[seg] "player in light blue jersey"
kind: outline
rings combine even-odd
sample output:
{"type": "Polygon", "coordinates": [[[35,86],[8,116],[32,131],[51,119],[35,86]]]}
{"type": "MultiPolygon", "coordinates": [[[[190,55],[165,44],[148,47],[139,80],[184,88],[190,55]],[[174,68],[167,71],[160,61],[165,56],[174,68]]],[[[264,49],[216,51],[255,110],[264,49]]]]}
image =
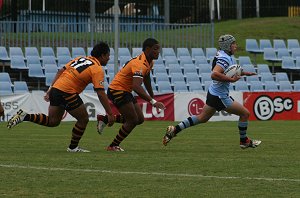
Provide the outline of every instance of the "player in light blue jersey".
{"type": "MultiPolygon", "coordinates": [[[[239,80],[241,76],[236,75],[231,78],[225,75],[224,72],[229,66],[233,65],[233,61],[231,56],[234,54],[237,49],[236,39],[231,35],[223,35],[219,37],[219,50],[213,60],[212,65],[212,70],[211,77],[213,81],[208,90],[206,101],[202,111],[199,115],[194,115],[189,117],[181,122],[175,126],[168,126],[165,136],[163,138],[163,144],[166,146],[170,140],[174,137],[181,131],[189,127],[194,126],[198,124],[205,123],[214,115],[216,111],[220,111],[223,110],[231,114],[239,115],[238,127],[240,136],[240,146],[242,149],[249,148],[254,148],[258,146],[261,142],[260,140],[252,140],[248,138],[246,133],[248,125],[248,120],[250,113],[243,105],[239,103],[229,96],[229,85],[239,80]]],[[[251,76],[252,75],[256,75],[256,73],[243,71],[242,70],[241,75],[251,76]]]]}

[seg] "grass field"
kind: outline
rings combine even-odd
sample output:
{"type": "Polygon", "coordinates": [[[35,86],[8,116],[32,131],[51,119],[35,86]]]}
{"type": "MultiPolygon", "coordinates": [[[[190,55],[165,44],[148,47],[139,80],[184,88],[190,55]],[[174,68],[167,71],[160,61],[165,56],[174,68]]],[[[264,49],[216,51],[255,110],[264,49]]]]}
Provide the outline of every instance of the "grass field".
{"type": "Polygon", "coordinates": [[[263,140],[262,145],[255,149],[240,150],[239,145],[239,138],[235,122],[210,122],[204,125],[190,128],[180,134],[166,147],[162,146],[161,139],[167,126],[173,122],[147,122],[137,127],[133,133],[121,144],[126,151],[122,153],[108,152],[104,150],[114,137],[120,125],[116,123],[112,128],[107,128],[103,135],[99,136],[95,130],[96,122],[90,122],[85,135],[81,142],[81,146],[92,151],[89,153],[67,153],[66,149],[70,139],[73,122],[65,122],[55,128],[47,128],[29,123],[23,123],[10,131],[6,129],[5,123],[0,123],[1,134],[0,143],[0,197],[190,197],[300,197],[300,137],[298,121],[260,121],[250,122],[249,129],[249,136],[263,140]]]}

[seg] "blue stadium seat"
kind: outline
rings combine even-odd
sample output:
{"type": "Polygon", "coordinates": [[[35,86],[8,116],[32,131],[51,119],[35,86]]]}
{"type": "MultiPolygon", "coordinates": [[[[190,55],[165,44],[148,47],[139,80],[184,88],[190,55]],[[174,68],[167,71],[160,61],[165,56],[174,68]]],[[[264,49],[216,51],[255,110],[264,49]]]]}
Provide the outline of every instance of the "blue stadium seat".
{"type": "Polygon", "coordinates": [[[25,63],[24,58],[25,57],[19,56],[13,55],[15,56],[11,56],[11,68],[14,69],[28,69],[25,63]]]}
{"type": "Polygon", "coordinates": [[[171,87],[171,85],[169,81],[158,81],[157,84],[158,88],[158,92],[161,93],[172,93],[173,91],[171,87]]]}
{"type": "Polygon", "coordinates": [[[197,73],[193,72],[191,73],[185,73],[186,81],[188,83],[194,82],[195,81],[200,83],[200,79],[197,73]]]}
{"type": "Polygon", "coordinates": [[[298,57],[296,57],[296,62],[295,66],[298,71],[300,68],[300,56],[298,57]]]}
{"type": "Polygon", "coordinates": [[[205,81],[204,84],[204,90],[207,92],[209,88],[209,87],[212,83],[212,80],[208,81],[205,81]]]}
{"type": "Polygon", "coordinates": [[[54,56],[42,56],[42,67],[44,67],[44,65],[49,64],[57,64],[56,59],[54,56]]]}
{"type": "Polygon", "coordinates": [[[274,48],[276,51],[281,48],[287,49],[286,45],[283,39],[275,39],[274,38],[273,43],[274,48]]]}
{"type": "Polygon", "coordinates": [[[287,57],[291,56],[290,55],[290,53],[288,49],[286,48],[279,48],[277,51],[277,57],[279,60],[283,60],[281,59],[286,56],[287,57]]]}
{"type": "Polygon", "coordinates": [[[294,89],[292,90],[297,91],[299,92],[300,90],[300,80],[297,80],[293,82],[293,87],[294,89]]]}
{"type": "Polygon", "coordinates": [[[42,67],[38,64],[29,64],[28,71],[28,76],[31,77],[44,78],[45,76],[43,72],[42,67]]]}
{"type": "Polygon", "coordinates": [[[256,73],[255,67],[251,64],[246,64],[242,66],[243,71],[249,72],[253,72],[256,73]]]}
{"type": "Polygon", "coordinates": [[[195,65],[204,64],[208,64],[208,62],[205,56],[195,56],[194,58],[195,62],[195,65]]]}
{"type": "Polygon", "coordinates": [[[177,56],[178,58],[182,56],[187,56],[191,57],[191,56],[188,49],[186,48],[177,48],[177,56]]]}
{"type": "Polygon", "coordinates": [[[168,74],[164,73],[156,73],[155,77],[156,79],[156,84],[158,84],[158,82],[165,81],[169,82],[169,78],[168,74]]]}
{"type": "Polygon", "coordinates": [[[9,53],[10,59],[12,56],[16,56],[20,57],[20,56],[24,58],[22,59],[25,59],[22,49],[19,47],[9,47],[9,53]]]}
{"type": "Polygon", "coordinates": [[[57,47],[56,50],[57,50],[56,53],[56,57],[61,56],[67,56],[71,57],[71,54],[68,47],[57,47]]]}
{"type": "Polygon", "coordinates": [[[192,58],[189,56],[180,56],[179,59],[180,65],[182,68],[184,64],[193,64],[192,58]]]}
{"type": "Polygon", "coordinates": [[[287,46],[289,51],[290,51],[294,48],[300,48],[300,47],[298,39],[287,39],[287,46]]]}
{"type": "Polygon", "coordinates": [[[162,55],[159,55],[157,60],[154,60],[154,64],[164,64],[163,60],[161,56],[162,55]]]}
{"type": "Polygon", "coordinates": [[[178,63],[176,64],[169,64],[168,71],[169,69],[169,75],[171,75],[173,73],[181,73],[182,75],[182,70],[180,65],[178,63]]]}
{"type": "Polygon", "coordinates": [[[259,42],[260,48],[263,52],[264,48],[273,48],[273,47],[270,40],[268,39],[260,39],[259,42]]]}
{"type": "Polygon", "coordinates": [[[184,79],[184,77],[182,73],[170,73],[171,83],[174,84],[176,82],[185,82],[184,79]]]}
{"type": "Polygon", "coordinates": [[[86,56],[86,52],[85,52],[84,48],[80,47],[72,47],[72,57],[75,58],[79,56],[86,56]]]}
{"type": "Polygon", "coordinates": [[[171,64],[178,64],[178,60],[176,56],[167,56],[163,57],[165,58],[165,63],[166,67],[168,67],[170,63],[171,64]]]}
{"type": "Polygon", "coordinates": [[[282,58],[282,68],[285,69],[296,69],[295,61],[294,58],[293,58],[289,56],[286,56],[282,58]]]}
{"type": "Polygon", "coordinates": [[[132,49],[132,57],[135,57],[139,55],[143,52],[142,49],[143,48],[139,48],[135,47],[133,48],[132,49]]]}
{"type": "Polygon", "coordinates": [[[275,80],[276,82],[285,81],[289,81],[289,80],[288,76],[286,72],[278,72],[276,73],[275,74],[275,80]]]}
{"type": "Polygon", "coordinates": [[[119,56],[120,65],[118,66],[122,67],[130,60],[133,58],[130,56],[119,56]]]}
{"type": "Polygon", "coordinates": [[[254,81],[260,81],[258,76],[256,75],[252,75],[254,76],[246,76],[246,81],[249,85],[250,84],[254,81]]]}
{"type": "Polygon", "coordinates": [[[123,48],[118,48],[118,57],[120,61],[120,57],[123,56],[130,57],[131,59],[131,54],[128,48],[127,47],[123,48]]]}
{"type": "Polygon", "coordinates": [[[91,50],[92,52],[93,47],[88,47],[87,50],[87,56],[90,56],[91,54],[91,50]]]}
{"type": "Polygon", "coordinates": [[[264,91],[263,84],[261,81],[251,81],[250,86],[250,91],[256,91],[254,92],[260,91],[264,91]]]}
{"type": "Polygon", "coordinates": [[[13,94],[11,86],[11,83],[6,81],[7,82],[1,82],[0,85],[0,96],[8,95],[12,95],[13,94]]]}
{"type": "Polygon", "coordinates": [[[44,56],[48,56],[56,58],[55,55],[54,51],[52,47],[41,47],[41,58],[46,57],[44,56]]]}
{"type": "Polygon", "coordinates": [[[201,82],[204,86],[205,82],[206,81],[212,81],[211,77],[211,73],[199,73],[199,75],[201,78],[201,82]]]}
{"type": "Polygon", "coordinates": [[[264,82],[265,86],[265,91],[276,91],[274,92],[278,91],[278,87],[276,82],[274,81],[266,81],[264,82]]]}
{"type": "Polygon", "coordinates": [[[3,82],[9,82],[10,85],[13,85],[11,79],[10,75],[8,74],[10,73],[4,72],[0,72],[0,84],[3,82]]]}
{"type": "Polygon", "coordinates": [[[164,64],[155,64],[153,68],[153,74],[156,75],[158,73],[163,73],[167,74],[167,72],[166,68],[164,64]]]}
{"type": "Polygon", "coordinates": [[[257,72],[258,74],[265,73],[271,73],[269,66],[266,64],[257,64],[257,72]]]}
{"type": "Polygon", "coordinates": [[[183,81],[176,81],[176,83],[175,81],[173,85],[174,87],[174,92],[188,92],[188,89],[186,83],[183,81]]]}
{"type": "Polygon", "coordinates": [[[39,58],[40,58],[40,55],[37,48],[35,47],[25,47],[25,58],[27,59],[28,56],[35,56],[39,58]]]}
{"type": "Polygon", "coordinates": [[[297,56],[298,58],[300,55],[300,48],[293,48],[291,51],[291,55],[295,60],[297,56]]]}
{"type": "Polygon", "coordinates": [[[115,53],[114,48],[110,47],[110,55],[113,56],[114,56],[115,53]]]}
{"type": "Polygon", "coordinates": [[[14,92],[15,94],[19,94],[28,93],[29,91],[26,81],[14,81],[14,92]]]}
{"type": "Polygon", "coordinates": [[[276,52],[274,48],[264,48],[263,52],[263,56],[264,60],[266,60],[272,62],[277,62],[281,60],[279,59],[278,58],[276,52]]]}
{"type": "Polygon", "coordinates": [[[247,83],[244,81],[238,80],[240,81],[236,81],[235,84],[235,89],[236,91],[240,91],[244,92],[245,91],[249,91],[249,89],[247,83]]]}
{"type": "Polygon", "coordinates": [[[55,76],[56,76],[56,73],[45,73],[45,85],[47,86],[51,86],[55,76]]]}
{"type": "Polygon", "coordinates": [[[274,81],[275,83],[274,78],[274,77],[272,73],[268,72],[269,73],[262,73],[260,74],[261,78],[262,83],[263,82],[270,81],[274,81]]]}
{"type": "Polygon", "coordinates": [[[201,81],[193,81],[189,82],[189,91],[191,92],[204,91],[201,83],[199,82],[201,81]]]}
{"type": "Polygon", "coordinates": [[[217,49],[215,48],[206,48],[206,56],[207,60],[210,60],[214,58],[217,52],[217,49]]]}
{"type": "Polygon", "coordinates": [[[11,61],[10,60],[10,59],[8,55],[8,53],[5,47],[1,46],[0,47],[0,61],[5,62],[11,61]]]}
{"type": "Polygon", "coordinates": [[[186,76],[186,73],[194,73],[198,75],[197,69],[195,65],[193,64],[184,64],[183,67],[183,72],[186,76]]]}
{"type": "Polygon", "coordinates": [[[239,65],[243,66],[244,65],[252,65],[252,64],[251,60],[249,56],[239,56],[239,60],[238,58],[239,62],[239,65]]]}
{"type": "Polygon", "coordinates": [[[56,64],[46,64],[44,67],[44,71],[45,75],[47,73],[55,73],[56,74],[58,70],[58,68],[56,64]]]}
{"type": "Polygon", "coordinates": [[[258,53],[262,53],[262,51],[259,47],[256,39],[246,39],[246,51],[252,53],[256,54],[258,53]]]}
{"type": "Polygon", "coordinates": [[[289,82],[291,81],[279,81],[279,90],[281,91],[288,92],[293,90],[292,87],[291,83],[289,82]]]}
{"type": "Polygon", "coordinates": [[[191,48],[191,53],[192,59],[196,59],[196,56],[204,56],[205,58],[205,56],[204,52],[202,48],[191,48]]]}
{"type": "Polygon", "coordinates": [[[209,64],[200,64],[198,65],[199,71],[199,75],[201,75],[203,73],[211,73],[212,66],[209,64]]]}
{"type": "Polygon", "coordinates": [[[175,52],[173,48],[162,48],[162,57],[164,60],[166,56],[172,56],[176,57],[176,56],[175,52]]]}
{"type": "Polygon", "coordinates": [[[41,64],[41,61],[39,57],[37,56],[26,56],[26,60],[27,68],[29,64],[41,64]]]}
{"type": "Polygon", "coordinates": [[[69,62],[72,60],[71,56],[61,55],[62,56],[57,56],[57,62],[58,68],[62,68],[63,67],[69,62]]]}

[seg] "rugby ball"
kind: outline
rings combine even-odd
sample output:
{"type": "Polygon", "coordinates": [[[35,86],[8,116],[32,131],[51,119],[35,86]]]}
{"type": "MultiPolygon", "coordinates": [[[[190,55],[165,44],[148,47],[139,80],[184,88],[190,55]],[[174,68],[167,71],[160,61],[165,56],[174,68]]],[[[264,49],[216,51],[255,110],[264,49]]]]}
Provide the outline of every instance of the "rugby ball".
{"type": "Polygon", "coordinates": [[[240,65],[236,64],[229,66],[224,72],[225,75],[229,77],[232,77],[236,75],[241,75],[242,71],[242,69],[240,65]]]}

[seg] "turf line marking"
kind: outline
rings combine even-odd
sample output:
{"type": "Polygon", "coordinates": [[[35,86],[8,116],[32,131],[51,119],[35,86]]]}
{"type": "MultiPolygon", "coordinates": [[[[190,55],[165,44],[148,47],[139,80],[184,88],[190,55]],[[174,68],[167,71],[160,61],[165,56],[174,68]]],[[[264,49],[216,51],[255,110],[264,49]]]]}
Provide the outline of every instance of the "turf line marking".
{"type": "Polygon", "coordinates": [[[142,175],[168,176],[172,177],[186,177],[205,178],[226,179],[233,179],[252,180],[273,181],[279,181],[296,182],[300,182],[300,179],[279,178],[270,178],[260,177],[262,178],[256,177],[246,177],[226,176],[213,176],[197,174],[180,174],[170,173],[150,172],[145,172],[125,171],[115,171],[107,170],[87,169],[81,169],[61,168],[53,168],[45,167],[31,166],[11,165],[0,164],[0,167],[4,168],[8,168],[29,169],[37,170],[58,171],[63,171],[84,172],[91,172],[100,173],[121,174],[142,175]]]}

